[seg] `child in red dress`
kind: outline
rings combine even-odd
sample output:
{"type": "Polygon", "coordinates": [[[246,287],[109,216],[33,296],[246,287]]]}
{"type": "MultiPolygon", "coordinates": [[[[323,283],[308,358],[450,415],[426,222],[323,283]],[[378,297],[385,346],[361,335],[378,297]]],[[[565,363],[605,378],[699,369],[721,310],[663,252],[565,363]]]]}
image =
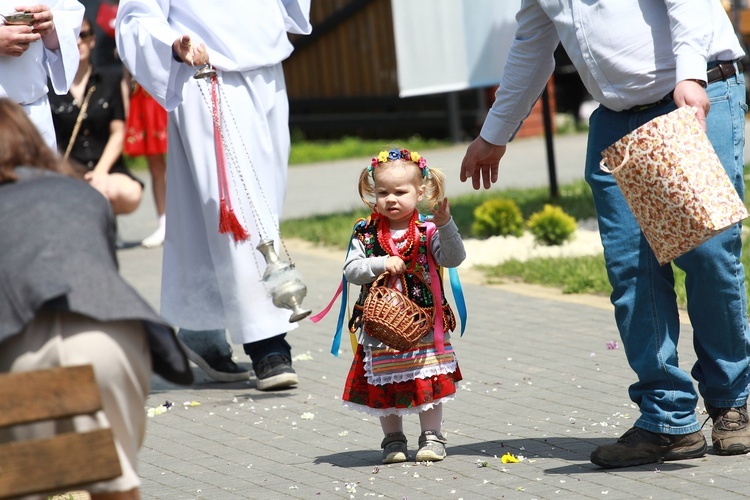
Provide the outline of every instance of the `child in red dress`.
{"type": "Polygon", "coordinates": [[[406,461],[408,457],[407,440],[403,432],[402,415],[418,414],[421,428],[416,461],[439,461],[446,456],[445,445],[446,441],[441,432],[442,418],[442,403],[454,398],[457,384],[462,378],[450,340],[449,331],[455,328],[454,315],[444,296],[438,272],[439,266],[456,267],[465,259],[465,250],[458,230],[450,215],[450,206],[444,195],[444,175],[436,169],[428,169],[425,159],[415,152],[395,150],[382,151],[360,175],[359,192],[366,205],[374,210],[371,216],[356,226],[344,267],[344,275],[349,282],[363,286],[349,325],[351,333],[357,333],[358,345],[342,397],[345,406],[379,417],[384,436],[382,443],[382,462],[386,464],[406,461]],[[373,282],[386,271],[397,278],[395,287],[433,316],[437,306],[442,324],[435,320],[435,327],[410,350],[400,351],[390,348],[368,334],[362,323],[362,307],[373,282]],[[432,213],[431,221],[421,223],[417,207],[425,199],[432,213]]]}
{"type": "Polygon", "coordinates": [[[164,240],[165,232],[166,188],[166,161],[165,157],[167,149],[167,113],[137,82],[133,82],[133,89],[130,96],[130,102],[126,125],[126,136],[124,148],[124,153],[131,157],[146,156],[152,180],[152,188],[158,219],[158,227],[155,232],[143,240],[141,244],[148,248],[161,246],[164,240]]]}

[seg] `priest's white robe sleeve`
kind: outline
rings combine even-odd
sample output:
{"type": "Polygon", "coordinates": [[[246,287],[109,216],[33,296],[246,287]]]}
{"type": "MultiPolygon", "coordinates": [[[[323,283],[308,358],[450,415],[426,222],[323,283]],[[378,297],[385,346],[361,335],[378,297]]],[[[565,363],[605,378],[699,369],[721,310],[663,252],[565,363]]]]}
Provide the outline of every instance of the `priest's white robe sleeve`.
{"type": "Polygon", "coordinates": [[[185,82],[194,72],[190,66],[177,61],[172,56],[172,43],[183,34],[175,31],[170,25],[167,18],[169,0],[149,0],[136,2],[122,1],[119,5],[116,22],[116,44],[122,60],[130,73],[168,112],[174,109],[182,102],[182,88],[185,82]]]}
{"type": "Polygon", "coordinates": [[[78,68],[80,58],[77,44],[85,8],[77,0],[62,0],[50,6],[60,47],[56,50],[50,50],[44,47],[44,55],[43,62],[51,83],[52,88],[56,94],[62,95],[67,93],[71,86],[78,68]]]}

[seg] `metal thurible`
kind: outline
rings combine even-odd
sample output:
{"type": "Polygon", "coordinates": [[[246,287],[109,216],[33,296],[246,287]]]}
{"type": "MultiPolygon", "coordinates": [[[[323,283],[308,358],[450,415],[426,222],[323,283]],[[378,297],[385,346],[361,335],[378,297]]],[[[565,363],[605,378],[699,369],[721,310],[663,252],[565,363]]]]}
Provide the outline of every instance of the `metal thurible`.
{"type": "Polygon", "coordinates": [[[307,289],[293,265],[288,262],[280,260],[274,248],[274,240],[262,239],[256,247],[262,254],[267,264],[262,280],[272,298],[273,304],[277,307],[289,309],[293,312],[288,322],[297,322],[311,314],[311,310],[303,309],[301,305],[302,301],[306,295],[307,289]]]}
{"type": "Polygon", "coordinates": [[[193,77],[193,78],[198,79],[204,79],[209,78],[217,74],[216,70],[207,63],[197,70],[193,77]]]}

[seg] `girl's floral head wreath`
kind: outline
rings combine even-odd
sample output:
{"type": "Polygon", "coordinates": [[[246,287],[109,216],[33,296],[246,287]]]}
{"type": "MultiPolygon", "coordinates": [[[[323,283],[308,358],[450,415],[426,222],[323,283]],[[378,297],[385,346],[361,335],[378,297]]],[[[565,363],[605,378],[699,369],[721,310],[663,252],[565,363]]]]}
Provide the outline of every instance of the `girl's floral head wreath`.
{"type": "Polygon", "coordinates": [[[381,151],[377,157],[372,158],[371,163],[368,167],[368,171],[372,176],[374,173],[374,169],[380,164],[386,163],[390,161],[404,160],[413,162],[421,169],[423,179],[429,177],[429,170],[426,159],[416,152],[411,152],[405,149],[399,150],[394,149],[389,151],[381,151]]]}

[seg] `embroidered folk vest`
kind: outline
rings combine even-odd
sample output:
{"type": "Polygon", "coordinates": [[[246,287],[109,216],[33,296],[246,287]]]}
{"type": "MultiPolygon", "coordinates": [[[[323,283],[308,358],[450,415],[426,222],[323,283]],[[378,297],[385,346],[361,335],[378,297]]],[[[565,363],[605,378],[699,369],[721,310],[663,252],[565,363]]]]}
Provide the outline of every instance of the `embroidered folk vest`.
{"type": "MultiPolygon", "coordinates": [[[[430,250],[425,227],[420,224],[419,231],[418,255],[416,265],[412,273],[406,273],[398,277],[400,281],[403,292],[418,305],[426,310],[431,317],[434,312],[434,301],[430,286],[430,277],[427,254],[430,250]]],[[[364,248],[367,259],[374,256],[385,256],[389,254],[380,244],[377,236],[378,230],[378,219],[369,217],[366,224],[358,225],[353,232],[364,248]]],[[[361,328],[363,306],[371,285],[367,284],[361,286],[360,294],[353,308],[352,315],[348,325],[350,332],[355,333],[361,328]]],[[[445,331],[453,331],[456,326],[456,321],[452,310],[445,297],[442,280],[440,283],[442,298],[443,323],[445,331]]],[[[438,275],[441,270],[438,266],[438,275]]]]}

